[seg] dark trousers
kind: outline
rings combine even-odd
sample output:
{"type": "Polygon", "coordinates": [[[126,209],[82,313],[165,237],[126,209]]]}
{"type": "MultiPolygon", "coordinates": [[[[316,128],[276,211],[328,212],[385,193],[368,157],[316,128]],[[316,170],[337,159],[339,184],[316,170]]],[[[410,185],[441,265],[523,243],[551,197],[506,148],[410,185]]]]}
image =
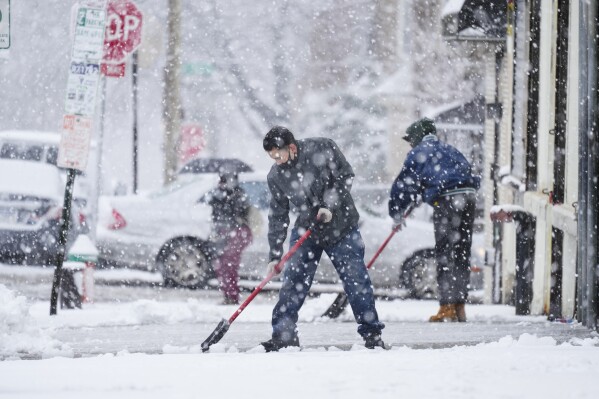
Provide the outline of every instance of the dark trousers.
{"type": "MultiPolygon", "coordinates": [[[[344,238],[334,245],[324,248],[316,244],[312,239],[308,238],[299,248],[286,264],[283,272],[282,287],[279,293],[279,299],[273,311],[272,325],[273,329],[273,339],[289,342],[293,341],[297,336],[297,327],[298,313],[311,287],[315,273],[323,251],[327,253],[341,280],[355,318],[359,325],[358,333],[365,338],[371,335],[378,335],[385,326],[379,320],[375,305],[372,285],[364,261],[364,244],[360,233],[357,227],[349,232],[344,238]]],[[[293,246],[300,236],[297,230],[292,229],[289,246],[293,246]]]]}
{"type": "Polygon", "coordinates": [[[470,264],[472,240],[472,234],[475,210],[475,194],[457,194],[438,198],[434,205],[433,219],[436,245],[435,245],[437,265],[437,277],[439,300],[441,305],[465,303],[468,295],[468,288],[470,273],[470,264]]]}

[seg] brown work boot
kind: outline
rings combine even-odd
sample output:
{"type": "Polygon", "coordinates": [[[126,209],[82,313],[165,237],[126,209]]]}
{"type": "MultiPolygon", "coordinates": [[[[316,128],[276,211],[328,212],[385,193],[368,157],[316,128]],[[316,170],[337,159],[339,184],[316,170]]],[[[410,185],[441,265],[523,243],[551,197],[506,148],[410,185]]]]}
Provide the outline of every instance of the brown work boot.
{"type": "Polygon", "coordinates": [[[465,308],[465,304],[461,303],[462,304],[457,304],[455,305],[456,315],[459,323],[460,322],[465,322],[467,321],[466,317],[465,308]]]}
{"type": "Polygon", "coordinates": [[[448,304],[446,305],[441,305],[437,314],[430,317],[428,322],[457,322],[458,318],[456,312],[456,304],[448,304]]]}

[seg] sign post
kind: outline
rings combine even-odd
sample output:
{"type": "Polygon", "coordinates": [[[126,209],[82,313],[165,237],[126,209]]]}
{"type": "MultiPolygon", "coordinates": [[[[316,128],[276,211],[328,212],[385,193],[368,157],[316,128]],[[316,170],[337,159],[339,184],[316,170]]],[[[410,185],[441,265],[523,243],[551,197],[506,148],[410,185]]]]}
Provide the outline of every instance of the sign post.
{"type": "Polygon", "coordinates": [[[88,117],[93,121],[97,100],[97,89],[100,78],[100,61],[103,56],[104,35],[106,23],[106,0],[81,0],[77,6],[72,55],[67,82],[67,90],[65,102],[65,116],[59,154],[58,166],[66,168],[85,170],[87,163],[93,123],[81,123],[83,119],[77,118],[77,128],[74,129],[75,116],[82,117],[88,117]],[[78,143],[79,151],[73,151],[74,140],[78,143]],[[72,160],[70,156],[76,156],[72,160]]]}
{"type": "Polygon", "coordinates": [[[77,6],[75,28],[65,103],[65,112],[57,165],[67,169],[67,177],[59,236],[59,247],[53,279],[50,301],[50,316],[56,313],[67,239],[70,226],[73,187],[77,170],[85,170],[89,155],[89,150],[95,110],[97,88],[100,75],[100,60],[102,59],[106,16],[106,0],[81,0],[77,6]]]}

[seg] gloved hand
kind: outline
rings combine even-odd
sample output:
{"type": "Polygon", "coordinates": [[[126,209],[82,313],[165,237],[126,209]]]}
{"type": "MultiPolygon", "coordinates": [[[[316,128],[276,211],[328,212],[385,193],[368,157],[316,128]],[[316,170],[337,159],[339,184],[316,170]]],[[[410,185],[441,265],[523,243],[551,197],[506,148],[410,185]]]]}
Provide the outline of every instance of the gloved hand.
{"type": "Polygon", "coordinates": [[[326,208],[320,208],[318,211],[317,216],[317,220],[321,221],[323,223],[329,223],[332,219],[332,212],[326,208]]]}
{"type": "Polygon", "coordinates": [[[398,231],[402,229],[402,228],[406,226],[406,222],[404,217],[402,216],[397,216],[393,218],[393,230],[397,230],[398,231]]]}
{"type": "Polygon", "coordinates": [[[271,274],[269,273],[274,272],[274,275],[278,275],[280,272],[281,271],[277,272],[275,269],[280,260],[273,260],[269,262],[266,269],[266,275],[271,274]]]}

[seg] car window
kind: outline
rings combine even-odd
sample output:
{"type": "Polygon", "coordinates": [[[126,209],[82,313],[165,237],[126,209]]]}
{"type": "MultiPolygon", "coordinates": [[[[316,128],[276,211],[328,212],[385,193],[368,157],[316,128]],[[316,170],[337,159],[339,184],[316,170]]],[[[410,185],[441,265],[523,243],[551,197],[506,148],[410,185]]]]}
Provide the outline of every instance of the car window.
{"type": "Polygon", "coordinates": [[[37,145],[26,145],[14,143],[4,143],[0,151],[0,158],[9,159],[28,160],[37,161],[41,161],[43,152],[43,146],[37,145]]]}
{"type": "Polygon", "coordinates": [[[387,212],[387,206],[389,195],[389,187],[377,187],[359,186],[352,188],[351,192],[357,207],[358,207],[361,212],[365,212],[374,216],[386,216],[387,212]]]}
{"type": "Polygon", "coordinates": [[[8,143],[6,143],[1,146],[0,151],[0,158],[5,159],[11,159],[15,157],[15,151],[14,146],[8,143]]]}
{"type": "Polygon", "coordinates": [[[45,156],[45,146],[37,144],[15,143],[6,142],[0,148],[0,158],[5,159],[9,159],[24,160],[40,162],[46,162],[53,165],[56,165],[58,149],[55,147],[48,147],[45,156]]]}
{"type": "Polygon", "coordinates": [[[249,182],[240,182],[240,187],[247,193],[250,204],[260,209],[268,209],[270,204],[270,198],[271,198],[267,183],[260,181],[253,181],[249,182]]]}
{"type": "Polygon", "coordinates": [[[49,147],[46,156],[46,162],[53,165],[57,165],[58,152],[58,148],[56,147],[49,147]]]}

